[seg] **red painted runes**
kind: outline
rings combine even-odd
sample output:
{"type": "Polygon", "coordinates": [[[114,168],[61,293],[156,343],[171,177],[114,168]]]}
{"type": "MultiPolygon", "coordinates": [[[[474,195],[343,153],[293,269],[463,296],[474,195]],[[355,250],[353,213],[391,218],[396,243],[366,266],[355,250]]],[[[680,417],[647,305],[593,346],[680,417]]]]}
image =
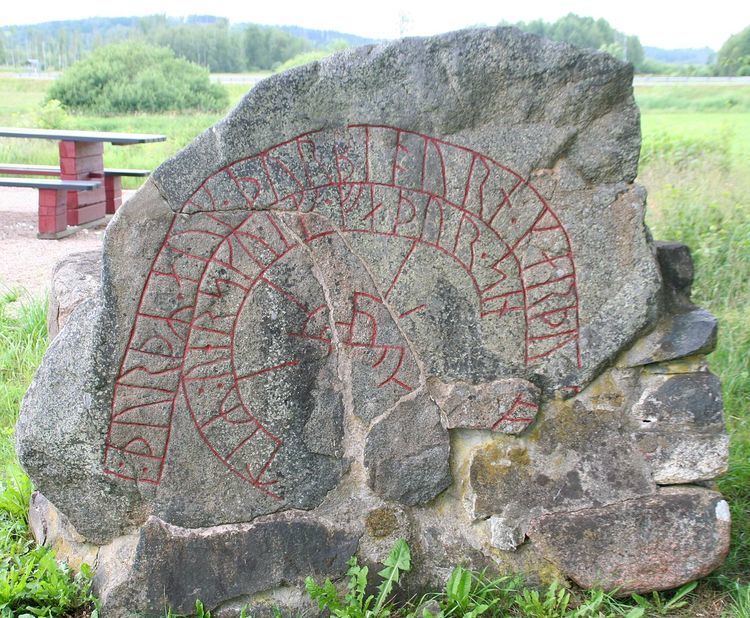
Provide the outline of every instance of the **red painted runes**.
{"type": "MultiPolygon", "coordinates": [[[[227,469],[264,494],[283,500],[283,488],[277,482],[273,464],[285,441],[283,423],[278,430],[248,396],[254,385],[278,372],[294,371],[303,356],[271,359],[247,369],[237,344],[239,317],[261,290],[299,313],[301,326],[284,335],[298,345],[315,345],[330,351],[336,343],[361,352],[357,362],[367,362],[374,386],[402,393],[413,389],[418,372],[412,351],[389,324],[396,320],[419,321],[429,310],[430,298],[395,307],[390,300],[399,295],[399,285],[425,251],[448,260],[470,283],[476,295],[480,321],[497,324],[511,314],[523,327],[521,356],[527,365],[542,366],[560,355],[581,366],[576,273],[570,239],[560,220],[536,190],[519,175],[478,152],[414,132],[386,126],[353,125],[343,129],[307,133],[226,166],[208,177],[189,199],[175,217],[147,277],[115,386],[104,458],[104,472],[127,480],[158,484],[163,478],[174,414],[189,415],[207,448],[227,469]],[[333,299],[341,314],[330,316],[327,298],[304,298],[310,288],[295,289],[278,275],[304,254],[338,238],[358,239],[363,235],[398,245],[400,252],[381,290],[354,288],[347,298],[333,299]]],[[[244,319],[257,320],[252,311],[244,319]]]]}

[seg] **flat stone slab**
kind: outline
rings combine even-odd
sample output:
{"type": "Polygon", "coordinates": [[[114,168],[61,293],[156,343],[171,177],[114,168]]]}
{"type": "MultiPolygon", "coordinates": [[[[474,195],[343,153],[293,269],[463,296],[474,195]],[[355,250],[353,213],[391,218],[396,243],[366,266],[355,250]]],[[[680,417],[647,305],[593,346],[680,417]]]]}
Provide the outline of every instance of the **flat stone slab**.
{"type": "Polygon", "coordinates": [[[357,537],[309,517],[291,514],[273,520],[201,530],[184,529],[167,524],[157,518],[150,518],[135,537],[119,543],[100,554],[99,587],[102,603],[107,615],[117,617],[132,616],[133,608],[146,615],[162,614],[166,606],[181,614],[190,614],[195,610],[194,599],[200,599],[206,607],[215,607],[221,602],[271,589],[288,582],[300,582],[307,576],[319,578],[342,576],[346,570],[346,562],[356,551],[357,537]]]}
{"type": "Polygon", "coordinates": [[[682,243],[674,242],[657,241],[654,243],[656,250],[656,254],[663,280],[663,290],[667,304],[673,309],[693,308],[690,299],[694,275],[694,267],[690,249],[682,243]]]}
{"type": "Polygon", "coordinates": [[[703,309],[695,308],[687,312],[669,315],[662,319],[653,331],[647,336],[639,340],[624,356],[622,364],[626,366],[637,366],[673,360],[692,355],[707,354],[715,350],[717,338],[717,320],[711,313],[703,309]]]}
{"type": "Polygon", "coordinates": [[[450,444],[447,430],[441,425],[439,410],[429,398],[423,396],[416,399],[402,402],[386,417],[376,422],[368,435],[364,452],[364,464],[368,471],[370,488],[383,498],[412,506],[430,501],[450,485],[452,480],[449,465],[450,444]]]}
{"type": "Polygon", "coordinates": [[[718,378],[708,371],[671,374],[643,374],[639,383],[642,391],[630,410],[637,427],[635,434],[640,449],[649,462],[656,482],[665,485],[703,481],[715,478],[727,470],[729,451],[729,438],[725,429],[721,384],[718,378]]]}
{"type": "Polygon", "coordinates": [[[689,581],[704,577],[721,564],[729,549],[730,531],[730,516],[728,506],[719,493],[696,487],[662,489],[659,494],[603,507],[543,516],[532,524],[528,535],[568,577],[584,588],[600,587],[623,596],[636,592],[671,589],[689,581]]]}
{"type": "Polygon", "coordinates": [[[102,267],[102,256],[100,250],[68,254],[56,264],[52,274],[51,281],[47,322],[49,339],[53,339],[63,327],[76,307],[84,301],[96,295],[99,291],[102,267]]]}

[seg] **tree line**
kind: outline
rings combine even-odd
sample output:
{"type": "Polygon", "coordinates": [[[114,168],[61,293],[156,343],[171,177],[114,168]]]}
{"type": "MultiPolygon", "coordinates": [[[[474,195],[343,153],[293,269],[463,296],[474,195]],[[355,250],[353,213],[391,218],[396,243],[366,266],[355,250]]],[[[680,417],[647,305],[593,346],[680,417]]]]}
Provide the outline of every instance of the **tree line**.
{"type": "MultiPolygon", "coordinates": [[[[147,17],[117,18],[96,18],[84,20],[48,23],[31,26],[10,26],[0,29],[0,65],[23,66],[30,61],[41,70],[63,70],[105,44],[129,41],[137,41],[169,48],[179,57],[203,66],[212,72],[232,72],[272,70],[296,56],[324,48],[322,44],[279,28],[251,24],[231,25],[227,19],[210,16],[193,16],[183,19],[170,18],[164,15],[155,15],[147,17]]],[[[336,40],[334,44],[339,49],[346,41],[336,40]]]]}
{"type": "Polygon", "coordinates": [[[643,70],[645,61],[644,50],[637,36],[624,34],[616,30],[604,19],[595,19],[591,17],[582,17],[571,13],[553,22],[546,22],[540,19],[528,22],[519,22],[514,25],[525,31],[539,35],[556,41],[569,43],[584,48],[605,51],[618,58],[632,63],[637,71],[643,70]]]}
{"type": "Polygon", "coordinates": [[[571,13],[553,22],[538,20],[513,24],[521,29],[533,33],[558,41],[570,43],[581,47],[605,51],[618,58],[632,63],[636,71],[644,73],[702,75],[750,75],[750,26],[729,38],[717,54],[709,56],[708,61],[701,64],[675,64],[663,62],[647,56],[638,36],[627,35],[616,30],[605,20],[579,16],[571,13]]]}
{"type": "MultiPolygon", "coordinates": [[[[297,27],[272,27],[249,24],[231,25],[227,19],[211,16],[193,16],[186,18],[172,18],[161,14],[146,17],[98,18],[23,26],[0,27],[0,65],[22,66],[32,59],[38,68],[45,70],[61,70],[81,59],[95,49],[109,43],[134,40],[169,48],[178,57],[197,63],[212,72],[272,71],[296,58],[303,59],[351,44],[361,44],[373,41],[346,34],[307,30],[297,27]]],[[[714,75],[750,75],[750,27],[731,37],[708,63],[689,65],[668,64],[648,57],[638,37],[617,31],[606,20],[569,14],[553,22],[537,20],[512,24],[522,29],[551,39],[606,52],[632,63],[638,72],[714,75]]]]}

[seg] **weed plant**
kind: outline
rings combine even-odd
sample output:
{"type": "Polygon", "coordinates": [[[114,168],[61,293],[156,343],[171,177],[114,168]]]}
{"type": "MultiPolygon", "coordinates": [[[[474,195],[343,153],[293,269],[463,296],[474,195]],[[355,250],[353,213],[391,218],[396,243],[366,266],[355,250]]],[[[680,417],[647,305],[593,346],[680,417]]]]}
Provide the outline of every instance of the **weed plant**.
{"type": "MultiPolygon", "coordinates": [[[[632,595],[627,600],[620,600],[601,590],[593,590],[586,593],[570,590],[556,582],[540,588],[526,585],[520,576],[489,577],[485,572],[475,572],[460,566],[455,567],[442,590],[397,606],[391,597],[401,578],[411,570],[410,550],[404,540],[398,540],[384,562],[386,568],[378,573],[382,580],[377,589],[377,595],[367,595],[368,569],[360,566],[355,558],[350,559],[345,594],[338,591],[344,586],[337,586],[329,580],[320,585],[311,578],[306,579],[307,592],[323,614],[341,618],[616,618],[638,618],[676,615],[690,605],[697,582],[688,583],[672,593],[654,593],[648,596],[632,595]]],[[[735,606],[748,601],[746,590],[738,586],[735,606]]],[[[727,613],[726,617],[733,616],[743,617],[738,613],[727,613]]]]}

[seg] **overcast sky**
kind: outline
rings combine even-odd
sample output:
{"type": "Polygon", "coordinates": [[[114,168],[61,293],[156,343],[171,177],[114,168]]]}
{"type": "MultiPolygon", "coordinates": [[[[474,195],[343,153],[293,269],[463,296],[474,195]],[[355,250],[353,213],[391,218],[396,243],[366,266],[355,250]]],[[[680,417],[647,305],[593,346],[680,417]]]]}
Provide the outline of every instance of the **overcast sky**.
{"type": "Polygon", "coordinates": [[[402,35],[426,35],[479,24],[494,25],[503,20],[511,22],[541,18],[550,22],[569,12],[606,19],[619,31],[640,36],[642,44],[670,48],[707,46],[717,50],[727,38],[750,24],[750,2],[746,0],[714,0],[707,2],[664,0],[483,0],[460,0],[450,3],[427,0],[328,1],[324,0],[253,0],[235,3],[209,2],[205,0],[129,0],[109,2],[98,0],[37,0],[33,2],[2,1],[0,25],[36,23],[46,21],[102,16],[127,16],[160,13],[176,16],[195,14],[222,15],[234,22],[253,22],[267,24],[301,25],[308,28],[337,30],[374,38],[392,38],[402,35]]]}

